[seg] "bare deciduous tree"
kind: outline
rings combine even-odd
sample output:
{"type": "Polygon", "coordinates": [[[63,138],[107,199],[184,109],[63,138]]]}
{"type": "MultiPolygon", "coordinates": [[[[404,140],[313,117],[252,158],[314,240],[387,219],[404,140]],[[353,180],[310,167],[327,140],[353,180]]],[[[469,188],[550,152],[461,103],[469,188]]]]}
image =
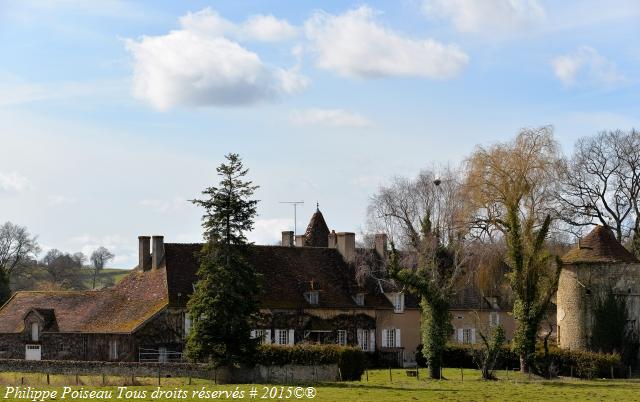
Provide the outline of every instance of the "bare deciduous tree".
{"type": "Polygon", "coordinates": [[[81,253],[70,254],[62,252],[56,249],[51,249],[46,253],[41,262],[42,267],[47,271],[54,283],[62,288],[69,289],[81,289],[85,288],[83,271],[83,262],[87,258],[81,253]]]}
{"type": "Polygon", "coordinates": [[[93,275],[93,282],[92,289],[95,289],[96,283],[96,279],[99,272],[104,268],[107,263],[115,257],[115,255],[105,247],[102,246],[92,252],[90,259],[94,270],[93,275]]]}
{"type": "Polygon", "coordinates": [[[6,222],[0,228],[0,305],[10,296],[10,278],[18,271],[34,261],[39,251],[39,247],[35,236],[31,236],[25,227],[6,222]]]}
{"type": "Polygon", "coordinates": [[[582,138],[577,141],[573,154],[566,162],[563,171],[562,187],[556,194],[559,203],[558,216],[572,227],[580,229],[584,227],[599,224],[612,229],[620,242],[630,239],[638,239],[633,244],[636,255],[640,255],[640,236],[635,236],[640,230],[640,206],[638,198],[640,197],[640,132],[633,130],[627,132],[617,131],[602,132],[595,136],[582,138]]]}
{"type": "Polygon", "coordinates": [[[464,262],[463,245],[465,230],[460,224],[463,203],[460,194],[461,184],[457,172],[450,170],[443,170],[439,176],[432,172],[423,172],[414,180],[396,178],[390,186],[381,188],[378,194],[372,197],[369,212],[370,220],[376,224],[375,229],[385,228],[392,241],[392,251],[388,270],[389,278],[421,298],[423,353],[429,364],[429,375],[433,378],[441,378],[442,354],[452,329],[449,310],[459,279],[462,275],[464,262]],[[403,250],[399,251],[395,249],[395,240],[403,250]]]}

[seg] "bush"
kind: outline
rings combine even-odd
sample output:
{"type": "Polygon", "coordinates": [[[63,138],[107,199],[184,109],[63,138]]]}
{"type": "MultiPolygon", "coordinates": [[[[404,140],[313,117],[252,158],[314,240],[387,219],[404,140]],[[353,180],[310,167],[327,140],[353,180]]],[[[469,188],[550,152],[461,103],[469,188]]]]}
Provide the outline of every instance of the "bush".
{"type": "MultiPolygon", "coordinates": [[[[615,354],[596,353],[587,351],[574,351],[561,349],[555,346],[549,347],[549,361],[545,362],[544,351],[539,345],[534,358],[534,364],[544,366],[548,363],[552,364],[558,375],[585,378],[610,378],[612,367],[616,378],[626,377],[629,369],[623,364],[619,355],[615,354]]],[[[444,367],[467,368],[479,368],[473,359],[474,346],[465,344],[448,344],[443,355],[444,367]]],[[[497,368],[502,369],[508,367],[512,369],[519,367],[519,356],[507,347],[504,347],[497,368]]],[[[422,368],[426,363],[424,359],[419,360],[417,351],[416,356],[416,361],[422,368]]],[[[422,350],[419,345],[418,351],[422,350]]]]}
{"type": "Polygon", "coordinates": [[[359,380],[364,372],[366,365],[366,357],[364,352],[358,348],[354,347],[347,347],[335,345],[322,345],[300,344],[293,346],[271,345],[262,345],[258,347],[254,363],[267,366],[276,365],[296,364],[301,365],[314,365],[337,364],[339,368],[343,380],[348,381],[355,381],[359,380]]]}

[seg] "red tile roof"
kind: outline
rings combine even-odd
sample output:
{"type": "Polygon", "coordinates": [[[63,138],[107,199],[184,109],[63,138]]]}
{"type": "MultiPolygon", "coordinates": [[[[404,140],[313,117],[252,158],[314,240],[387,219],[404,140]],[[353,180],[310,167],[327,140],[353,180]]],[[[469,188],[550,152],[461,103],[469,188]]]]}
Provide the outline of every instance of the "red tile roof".
{"type": "Polygon", "coordinates": [[[13,333],[22,332],[24,328],[24,317],[30,310],[49,311],[56,321],[58,332],[113,333],[129,333],[135,331],[141,324],[167,306],[166,276],[164,268],[145,272],[137,270],[128,275],[116,286],[110,290],[90,291],[17,291],[12,297],[0,310],[0,333],[13,333]]]}
{"type": "Polygon", "coordinates": [[[631,263],[637,263],[638,259],[618,242],[611,230],[602,226],[598,226],[586,236],[578,241],[577,245],[562,257],[563,262],[567,264],[583,264],[614,263],[622,262],[631,263]]]}

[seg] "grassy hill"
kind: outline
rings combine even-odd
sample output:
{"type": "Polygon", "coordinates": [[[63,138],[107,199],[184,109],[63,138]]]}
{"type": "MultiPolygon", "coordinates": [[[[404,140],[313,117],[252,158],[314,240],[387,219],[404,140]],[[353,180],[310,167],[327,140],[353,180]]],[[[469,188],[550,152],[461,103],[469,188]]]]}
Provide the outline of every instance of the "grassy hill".
{"type": "MultiPolygon", "coordinates": [[[[19,290],[91,290],[93,287],[93,279],[94,271],[88,268],[84,268],[77,272],[72,281],[61,284],[55,282],[51,275],[44,269],[39,266],[34,266],[12,281],[12,287],[14,291],[19,290]]],[[[105,268],[99,272],[96,278],[96,289],[107,288],[115,285],[132,271],[129,269],[105,268]]]]}

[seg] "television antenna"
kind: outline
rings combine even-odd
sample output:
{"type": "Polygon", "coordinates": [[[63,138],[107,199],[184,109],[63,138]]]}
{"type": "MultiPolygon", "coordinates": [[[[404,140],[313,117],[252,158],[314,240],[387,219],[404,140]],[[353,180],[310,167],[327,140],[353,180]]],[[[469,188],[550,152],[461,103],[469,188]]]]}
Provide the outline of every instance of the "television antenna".
{"type": "Polygon", "coordinates": [[[279,202],[282,204],[288,204],[293,205],[294,213],[294,237],[297,233],[297,206],[299,205],[303,205],[305,201],[287,201],[283,202],[279,202]]]}

